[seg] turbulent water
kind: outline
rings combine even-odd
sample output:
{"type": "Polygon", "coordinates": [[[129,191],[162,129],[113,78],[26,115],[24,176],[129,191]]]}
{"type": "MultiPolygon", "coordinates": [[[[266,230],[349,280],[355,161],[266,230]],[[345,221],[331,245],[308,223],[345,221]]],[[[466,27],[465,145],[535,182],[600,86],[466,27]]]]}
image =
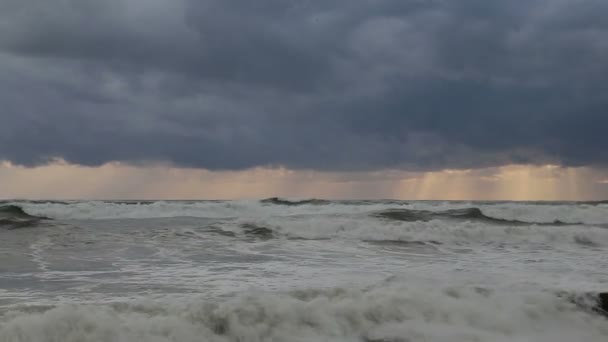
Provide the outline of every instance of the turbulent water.
{"type": "Polygon", "coordinates": [[[397,342],[530,341],[539,342],[608,341],[608,321],[597,306],[596,293],[608,291],[608,203],[429,202],[289,200],[274,198],[261,201],[42,202],[12,201],[0,202],[0,342],[21,342],[240,341],[354,341],[397,342]]]}

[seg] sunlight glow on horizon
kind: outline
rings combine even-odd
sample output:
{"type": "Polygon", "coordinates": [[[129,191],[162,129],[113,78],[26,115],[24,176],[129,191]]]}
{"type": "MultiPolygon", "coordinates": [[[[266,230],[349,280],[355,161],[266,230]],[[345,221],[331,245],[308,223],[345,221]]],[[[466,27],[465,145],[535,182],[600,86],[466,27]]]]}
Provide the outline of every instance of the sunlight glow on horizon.
{"type": "Polygon", "coordinates": [[[240,199],[266,198],[275,196],[298,198],[360,199],[449,200],[600,200],[608,198],[608,171],[590,168],[566,168],[554,165],[537,166],[517,165],[480,169],[413,172],[394,170],[359,172],[325,172],[310,170],[294,170],[282,168],[256,168],[238,171],[217,171],[172,167],[164,165],[136,166],[119,163],[110,163],[97,167],[75,165],[60,161],[47,165],[29,168],[19,166],[3,161],[0,165],[0,198],[7,199],[240,199]]]}

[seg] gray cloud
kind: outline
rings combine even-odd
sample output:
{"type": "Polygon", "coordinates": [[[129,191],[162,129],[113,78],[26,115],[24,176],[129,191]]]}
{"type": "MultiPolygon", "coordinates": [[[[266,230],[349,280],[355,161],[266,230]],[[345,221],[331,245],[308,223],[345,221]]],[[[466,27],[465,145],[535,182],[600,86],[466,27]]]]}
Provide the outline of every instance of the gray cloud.
{"type": "Polygon", "coordinates": [[[185,166],[215,169],[240,169],[255,166],[283,165],[288,167],[341,170],[392,168],[419,170],[486,167],[513,163],[550,163],[599,166],[608,165],[608,87],[605,82],[608,76],[608,4],[602,0],[534,0],[523,3],[504,0],[423,1],[413,0],[246,1],[242,0],[112,0],[103,2],[91,0],[5,0],[0,5],[0,158],[24,165],[37,165],[59,157],[83,165],[97,165],[110,161],[137,163],[166,161],[185,166]]]}

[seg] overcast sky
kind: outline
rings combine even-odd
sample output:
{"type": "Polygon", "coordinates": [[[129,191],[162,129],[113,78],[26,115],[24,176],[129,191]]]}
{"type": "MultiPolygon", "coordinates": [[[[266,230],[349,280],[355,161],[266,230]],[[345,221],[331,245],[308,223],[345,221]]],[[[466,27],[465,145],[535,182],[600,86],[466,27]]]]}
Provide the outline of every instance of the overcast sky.
{"type": "Polygon", "coordinates": [[[59,158],[69,164],[96,167],[112,162],[141,167],[161,163],[177,168],[202,169],[220,172],[279,167],[324,172],[371,172],[388,169],[415,172],[440,171],[446,169],[482,169],[516,164],[541,166],[546,164],[604,170],[608,161],[608,0],[323,0],[1,0],[0,9],[0,159],[18,166],[39,167],[59,158]]]}

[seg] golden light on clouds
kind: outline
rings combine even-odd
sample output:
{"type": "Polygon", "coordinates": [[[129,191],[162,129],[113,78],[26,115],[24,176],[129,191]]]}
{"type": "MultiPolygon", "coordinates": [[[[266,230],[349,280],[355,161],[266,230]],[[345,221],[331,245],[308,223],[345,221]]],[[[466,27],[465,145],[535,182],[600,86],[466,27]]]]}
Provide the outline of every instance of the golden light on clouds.
{"type": "Polygon", "coordinates": [[[275,196],[305,198],[369,198],[473,200],[596,200],[608,198],[608,171],[590,168],[564,168],[552,165],[541,166],[512,165],[503,167],[468,170],[446,170],[434,172],[408,172],[396,170],[365,172],[324,172],[305,170],[258,168],[239,171],[214,171],[163,166],[135,166],[116,163],[111,163],[98,167],[84,167],[59,161],[53,164],[31,168],[26,168],[5,162],[0,162],[0,198],[61,199],[222,199],[261,198],[275,196]]]}

